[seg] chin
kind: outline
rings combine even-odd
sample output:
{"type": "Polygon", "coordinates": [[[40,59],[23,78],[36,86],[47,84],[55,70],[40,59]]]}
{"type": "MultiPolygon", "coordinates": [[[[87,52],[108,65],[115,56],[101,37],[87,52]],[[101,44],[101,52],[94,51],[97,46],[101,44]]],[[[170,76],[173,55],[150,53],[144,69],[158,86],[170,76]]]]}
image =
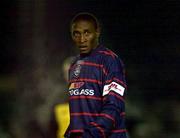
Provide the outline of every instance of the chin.
{"type": "Polygon", "coordinates": [[[89,54],[91,52],[85,51],[81,51],[80,54],[85,55],[89,54]]]}
{"type": "Polygon", "coordinates": [[[80,52],[80,54],[88,54],[88,52],[80,52]]]}
{"type": "Polygon", "coordinates": [[[86,54],[90,53],[90,51],[80,51],[81,54],[86,54]]]}

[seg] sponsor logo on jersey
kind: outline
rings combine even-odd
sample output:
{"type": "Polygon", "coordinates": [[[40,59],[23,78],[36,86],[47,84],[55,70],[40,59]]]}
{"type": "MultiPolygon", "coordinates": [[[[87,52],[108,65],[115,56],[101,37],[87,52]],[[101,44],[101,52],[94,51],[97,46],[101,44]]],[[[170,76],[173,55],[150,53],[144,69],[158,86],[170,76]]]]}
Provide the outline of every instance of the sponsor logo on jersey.
{"type": "Polygon", "coordinates": [[[84,82],[73,82],[75,83],[71,83],[69,89],[75,89],[79,88],[84,85],[84,82]]]}
{"type": "Polygon", "coordinates": [[[72,96],[77,95],[91,95],[89,96],[94,95],[94,90],[92,89],[80,89],[82,90],[78,89],[72,89],[68,91],[70,92],[68,93],[72,96]]]}
{"type": "Polygon", "coordinates": [[[110,84],[104,86],[103,92],[103,96],[106,95],[111,91],[113,91],[121,95],[122,97],[124,94],[124,92],[125,88],[119,84],[115,82],[111,82],[110,84]]]}

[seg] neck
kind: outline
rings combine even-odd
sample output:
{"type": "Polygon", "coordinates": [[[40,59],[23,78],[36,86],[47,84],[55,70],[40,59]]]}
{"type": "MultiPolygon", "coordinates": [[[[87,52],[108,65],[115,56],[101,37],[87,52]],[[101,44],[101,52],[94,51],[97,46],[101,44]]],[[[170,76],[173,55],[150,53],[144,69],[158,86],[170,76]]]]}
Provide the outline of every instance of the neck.
{"type": "Polygon", "coordinates": [[[98,39],[97,42],[96,40],[93,48],[94,49],[96,49],[99,45],[98,39]]]}

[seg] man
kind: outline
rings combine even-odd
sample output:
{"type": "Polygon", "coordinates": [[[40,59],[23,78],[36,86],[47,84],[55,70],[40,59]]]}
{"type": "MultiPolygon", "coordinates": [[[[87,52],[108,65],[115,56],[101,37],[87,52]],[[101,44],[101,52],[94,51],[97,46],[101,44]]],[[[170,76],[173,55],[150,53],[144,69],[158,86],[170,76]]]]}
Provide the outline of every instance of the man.
{"type": "Polygon", "coordinates": [[[80,13],[74,17],[71,24],[71,29],[72,39],[79,50],[79,55],[72,64],[69,70],[69,90],[70,120],[70,124],[66,132],[65,137],[70,138],[126,138],[125,119],[125,100],[124,98],[126,87],[123,64],[116,54],[104,46],[99,44],[100,30],[99,23],[95,16],[89,13],[80,13]]]}

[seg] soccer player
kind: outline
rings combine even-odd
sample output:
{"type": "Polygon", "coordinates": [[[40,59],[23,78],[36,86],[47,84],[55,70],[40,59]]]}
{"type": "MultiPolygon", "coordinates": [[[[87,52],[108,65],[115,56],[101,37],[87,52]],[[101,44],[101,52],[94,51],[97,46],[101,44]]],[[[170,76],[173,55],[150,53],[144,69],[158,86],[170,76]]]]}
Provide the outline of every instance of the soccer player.
{"type": "Polygon", "coordinates": [[[65,135],[66,138],[126,138],[125,117],[125,97],[126,86],[124,70],[123,63],[116,54],[107,48],[103,45],[99,43],[100,32],[100,28],[99,23],[96,17],[89,13],[79,13],[72,19],[71,26],[71,31],[72,39],[75,45],[78,49],[80,54],[76,58],[73,62],[69,70],[69,94],[70,116],[70,123],[65,135]]]}

